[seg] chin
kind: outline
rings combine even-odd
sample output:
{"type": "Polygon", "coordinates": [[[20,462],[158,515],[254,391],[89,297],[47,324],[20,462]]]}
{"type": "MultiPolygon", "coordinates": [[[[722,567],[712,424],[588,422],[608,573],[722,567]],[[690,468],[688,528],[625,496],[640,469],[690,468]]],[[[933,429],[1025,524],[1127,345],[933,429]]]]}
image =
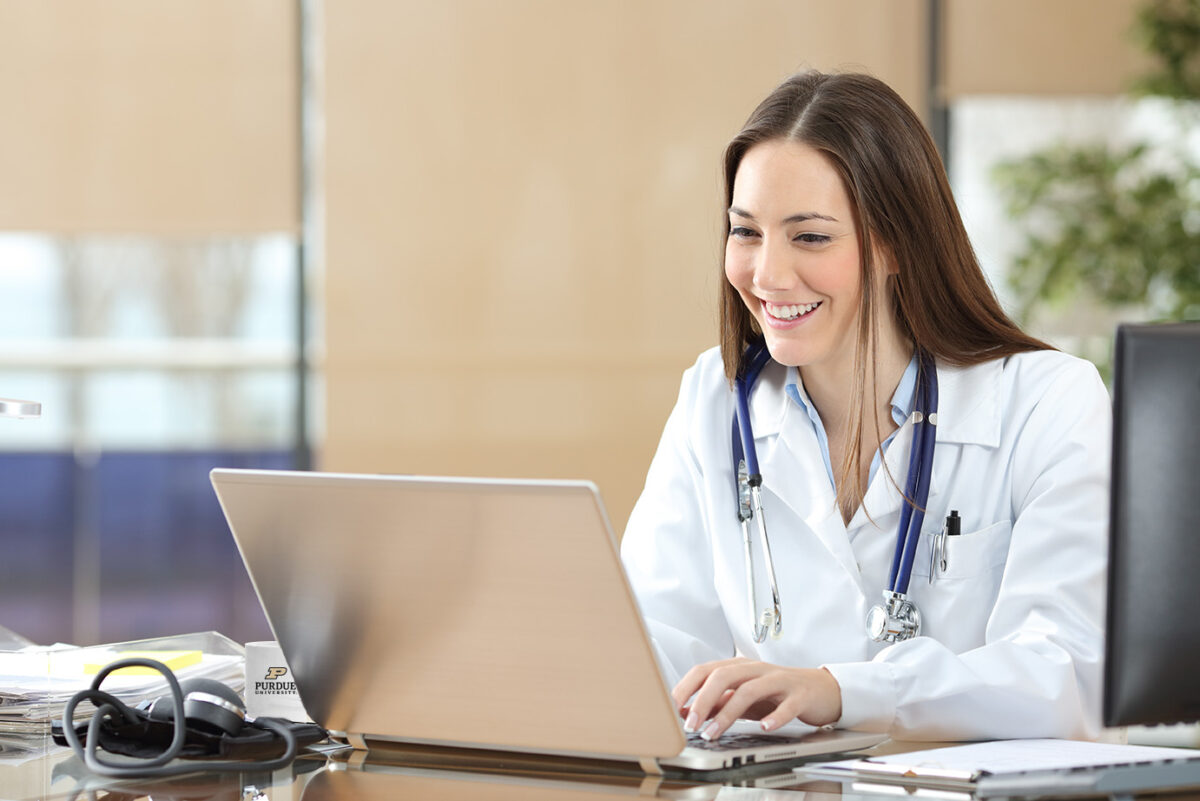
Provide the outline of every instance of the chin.
{"type": "Polygon", "coordinates": [[[811,347],[804,343],[797,342],[772,336],[768,334],[765,339],[769,351],[773,359],[780,364],[791,367],[800,367],[814,362],[816,359],[811,347]]]}

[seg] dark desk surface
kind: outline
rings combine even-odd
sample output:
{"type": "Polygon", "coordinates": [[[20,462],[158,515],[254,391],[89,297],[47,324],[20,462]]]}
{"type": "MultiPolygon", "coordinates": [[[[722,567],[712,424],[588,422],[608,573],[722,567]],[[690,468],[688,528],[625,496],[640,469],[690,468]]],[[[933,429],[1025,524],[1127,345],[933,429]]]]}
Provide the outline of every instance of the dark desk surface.
{"type": "MultiPolygon", "coordinates": [[[[56,748],[41,738],[0,738],[0,801],[100,800],[113,801],[184,801],[349,801],[410,801],[625,801],[638,796],[684,801],[829,801],[845,798],[886,801],[886,796],[844,792],[841,784],[802,780],[789,770],[718,784],[635,776],[609,776],[548,770],[520,771],[494,767],[486,771],[455,766],[442,759],[442,766],[419,766],[344,749],[305,755],[290,768],[273,773],[196,774],[165,780],[114,780],[92,776],[69,750],[56,748]]],[[[887,743],[868,753],[897,752],[931,744],[887,743]]],[[[1200,799],[1200,790],[1168,794],[1172,800],[1200,799]]],[[[958,794],[941,793],[935,801],[969,798],[958,794]]],[[[912,795],[900,788],[893,795],[912,795]]]]}

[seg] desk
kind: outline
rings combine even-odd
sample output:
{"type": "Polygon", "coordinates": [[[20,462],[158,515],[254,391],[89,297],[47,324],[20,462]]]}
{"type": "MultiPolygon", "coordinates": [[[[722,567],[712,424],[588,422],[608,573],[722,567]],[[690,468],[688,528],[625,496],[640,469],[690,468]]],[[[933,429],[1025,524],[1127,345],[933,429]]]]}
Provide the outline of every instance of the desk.
{"type": "MultiPolygon", "coordinates": [[[[201,772],[168,780],[114,780],[91,776],[70,751],[56,748],[47,741],[42,744],[47,752],[19,762],[5,759],[8,754],[0,751],[0,800],[5,801],[183,801],[428,801],[627,801],[638,797],[666,799],[670,801],[841,801],[846,798],[885,801],[889,796],[843,793],[841,784],[801,780],[789,771],[723,784],[663,779],[548,772],[489,771],[411,766],[346,749],[308,754],[297,760],[290,769],[270,773],[207,775],[201,772]]],[[[888,742],[866,753],[891,753],[928,747],[930,743],[912,744],[888,742]]],[[[1195,790],[1147,795],[1181,801],[1200,800],[1200,792],[1195,790]]]]}

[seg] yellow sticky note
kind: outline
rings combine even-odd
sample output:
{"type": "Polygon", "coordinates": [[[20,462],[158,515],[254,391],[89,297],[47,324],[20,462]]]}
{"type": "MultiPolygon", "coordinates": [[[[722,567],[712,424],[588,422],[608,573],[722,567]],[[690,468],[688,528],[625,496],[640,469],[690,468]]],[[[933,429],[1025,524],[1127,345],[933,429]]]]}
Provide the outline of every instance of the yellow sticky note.
{"type": "MultiPolygon", "coordinates": [[[[133,658],[143,658],[156,660],[164,664],[174,672],[199,663],[202,657],[202,652],[198,650],[178,650],[176,651],[132,651],[118,652],[112,660],[103,663],[85,662],[83,671],[87,675],[94,675],[98,673],[109,664],[116,661],[133,658]]],[[[115,671],[108,675],[141,676],[162,676],[160,672],[150,667],[138,666],[132,666],[115,671]]]]}

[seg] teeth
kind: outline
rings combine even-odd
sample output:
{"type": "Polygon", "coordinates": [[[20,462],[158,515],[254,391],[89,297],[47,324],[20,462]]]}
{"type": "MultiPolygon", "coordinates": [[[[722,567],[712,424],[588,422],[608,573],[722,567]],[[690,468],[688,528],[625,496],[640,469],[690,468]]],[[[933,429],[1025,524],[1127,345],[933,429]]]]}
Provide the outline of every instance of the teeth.
{"type": "Polygon", "coordinates": [[[798,305],[786,305],[782,306],[769,303],[765,303],[768,313],[772,316],[784,320],[790,320],[807,313],[819,306],[820,302],[798,305]]]}

